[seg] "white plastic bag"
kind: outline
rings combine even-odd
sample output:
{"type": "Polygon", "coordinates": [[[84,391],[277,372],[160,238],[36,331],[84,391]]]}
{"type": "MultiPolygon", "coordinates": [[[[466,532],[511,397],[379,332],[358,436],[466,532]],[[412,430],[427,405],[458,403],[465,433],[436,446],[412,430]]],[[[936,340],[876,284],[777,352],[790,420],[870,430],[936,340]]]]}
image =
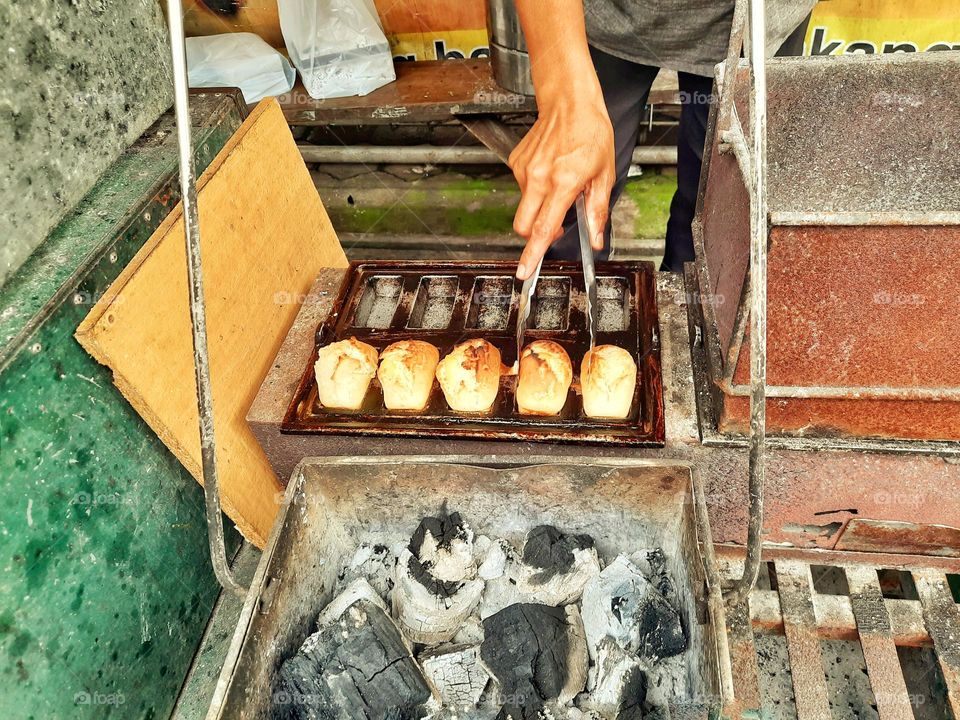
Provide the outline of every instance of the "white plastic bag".
{"type": "Polygon", "coordinates": [[[219,35],[186,38],[186,54],[188,69],[188,80],[190,87],[240,87],[246,103],[254,103],[265,97],[283,94],[291,90],[297,73],[284,56],[254,33],[228,33],[219,35]]]}
{"type": "Polygon", "coordinates": [[[281,28],[290,58],[300,72],[308,94],[315,99],[323,99],[365,94],[396,79],[391,53],[372,0],[279,0],[278,5],[281,28]]]}

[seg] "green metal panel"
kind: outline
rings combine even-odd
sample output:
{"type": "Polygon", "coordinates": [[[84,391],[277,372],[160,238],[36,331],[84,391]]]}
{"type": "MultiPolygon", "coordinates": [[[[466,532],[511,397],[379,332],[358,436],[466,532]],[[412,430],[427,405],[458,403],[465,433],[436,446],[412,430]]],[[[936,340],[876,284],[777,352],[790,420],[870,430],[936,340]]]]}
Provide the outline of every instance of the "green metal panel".
{"type": "MultiPolygon", "coordinates": [[[[109,371],[90,358],[72,335],[90,308],[177,201],[175,136],[170,116],[165,116],[101,178],[100,182],[1,291],[0,302],[0,478],[0,718],[166,718],[170,713],[220,589],[209,566],[202,490],[114,388],[109,371]]],[[[235,96],[207,92],[193,97],[198,170],[206,166],[243,119],[235,96]]],[[[237,547],[238,535],[229,532],[230,546],[237,547]]]]}

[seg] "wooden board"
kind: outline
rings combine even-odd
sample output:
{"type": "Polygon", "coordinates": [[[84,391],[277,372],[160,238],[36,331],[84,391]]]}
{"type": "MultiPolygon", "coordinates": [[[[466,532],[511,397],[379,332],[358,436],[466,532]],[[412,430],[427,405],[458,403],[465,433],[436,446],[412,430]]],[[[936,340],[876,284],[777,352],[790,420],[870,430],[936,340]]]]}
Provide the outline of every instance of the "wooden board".
{"type": "MultiPolygon", "coordinates": [[[[198,181],[202,254],[221,497],[225,512],[252,543],[263,546],[278,508],[277,494],[282,488],[244,418],[312,281],[322,267],[346,267],[346,259],[277,103],[268,99],[257,106],[198,181]]],[[[112,369],[117,387],[195,478],[201,479],[197,402],[189,312],[182,206],[178,204],[80,325],[75,336],[96,359],[112,369]]]]}

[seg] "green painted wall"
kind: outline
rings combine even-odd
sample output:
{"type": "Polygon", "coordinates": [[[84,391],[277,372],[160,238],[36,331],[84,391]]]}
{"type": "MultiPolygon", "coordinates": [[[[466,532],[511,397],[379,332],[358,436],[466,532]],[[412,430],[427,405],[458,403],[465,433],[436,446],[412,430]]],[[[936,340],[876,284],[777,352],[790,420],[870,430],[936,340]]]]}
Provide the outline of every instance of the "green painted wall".
{"type": "MultiPolygon", "coordinates": [[[[114,388],[109,371],[91,359],[72,336],[77,325],[178,199],[172,122],[168,114],[112,166],[85,199],[2,289],[0,300],[0,580],[0,718],[168,718],[219,591],[208,560],[202,490],[114,388]]],[[[241,121],[238,105],[226,96],[208,94],[193,100],[198,169],[205,167],[241,121]]],[[[230,544],[236,548],[238,536],[230,531],[230,544]]]]}

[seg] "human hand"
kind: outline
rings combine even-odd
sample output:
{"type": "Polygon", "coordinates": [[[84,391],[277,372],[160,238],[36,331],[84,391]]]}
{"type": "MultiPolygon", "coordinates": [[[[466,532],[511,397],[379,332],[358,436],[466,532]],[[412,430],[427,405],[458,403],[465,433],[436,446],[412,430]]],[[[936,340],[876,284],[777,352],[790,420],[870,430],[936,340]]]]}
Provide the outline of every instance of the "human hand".
{"type": "Polygon", "coordinates": [[[564,217],[580,192],[584,192],[589,225],[593,232],[590,244],[598,251],[603,248],[610,196],[615,179],[614,134],[595,75],[592,91],[584,93],[582,84],[577,89],[575,98],[572,84],[556,99],[538,97],[539,117],[508,160],[521,190],[521,199],[514,219],[514,230],[528,241],[518,264],[517,277],[523,281],[529,276],[552,243],[561,236],[564,217]]]}

